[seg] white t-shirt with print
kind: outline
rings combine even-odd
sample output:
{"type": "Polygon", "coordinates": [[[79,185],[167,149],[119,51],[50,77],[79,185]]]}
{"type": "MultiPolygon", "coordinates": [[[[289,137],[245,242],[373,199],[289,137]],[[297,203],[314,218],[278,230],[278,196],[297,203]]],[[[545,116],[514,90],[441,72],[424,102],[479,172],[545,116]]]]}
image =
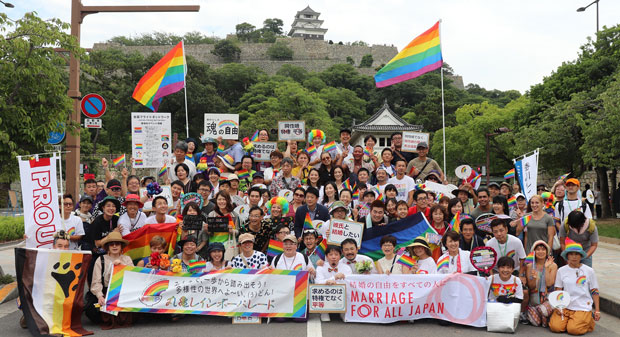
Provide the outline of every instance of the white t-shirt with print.
{"type": "Polygon", "coordinates": [[[418,265],[417,275],[418,274],[436,274],[437,272],[437,266],[433,258],[432,257],[428,257],[425,259],[419,260],[417,261],[418,265]]]}
{"type": "Polygon", "coordinates": [[[569,293],[570,297],[570,303],[567,309],[575,311],[591,311],[593,302],[590,292],[591,289],[598,289],[599,287],[597,279],[593,269],[583,263],[579,268],[573,268],[568,265],[566,265],[558,269],[555,282],[555,288],[561,288],[569,293]]]}
{"type": "Polygon", "coordinates": [[[502,296],[513,296],[519,299],[523,299],[523,288],[521,280],[517,277],[513,275],[506,281],[501,280],[500,276],[497,273],[488,277],[489,281],[491,281],[491,284],[488,297],[488,302],[495,302],[497,297],[502,296]]]}
{"type": "Polygon", "coordinates": [[[504,256],[509,256],[514,260],[515,264],[515,270],[520,270],[520,260],[526,257],[525,251],[522,243],[519,239],[512,235],[507,234],[507,241],[503,244],[499,244],[496,238],[493,238],[488,241],[486,245],[487,246],[491,247],[496,251],[498,259],[504,256]]]}
{"type": "MultiPolygon", "coordinates": [[[[449,274],[457,272],[458,268],[458,262],[460,258],[461,269],[460,273],[465,273],[472,272],[476,271],[472,265],[470,261],[470,252],[459,248],[459,255],[449,258],[449,263],[448,268],[443,268],[437,272],[443,274],[449,274]]],[[[438,260],[439,261],[449,255],[447,251],[446,253],[441,256],[438,260]]]]}
{"type": "Polygon", "coordinates": [[[565,199],[561,201],[563,206],[556,205],[555,212],[555,217],[560,218],[562,223],[564,223],[570,212],[578,209],[583,212],[586,218],[591,219],[592,215],[589,207],[580,199],[570,200],[565,199]]]}
{"type": "MultiPolygon", "coordinates": [[[[83,223],[80,217],[70,214],[68,220],[62,219],[61,224],[66,233],[70,235],[85,235],[85,232],[83,228],[83,223]]],[[[77,241],[70,241],[69,246],[69,250],[78,250],[79,246],[77,241]]]]}
{"type": "Polygon", "coordinates": [[[292,270],[307,271],[311,267],[311,263],[307,264],[303,255],[297,251],[294,257],[286,257],[284,254],[280,255],[277,265],[275,257],[272,261],[271,266],[276,269],[287,270],[292,270]]]}
{"type": "Polygon", "coordinates": [[[406,202],[408,201],[408,193],[415,189],[415,181],[409,176],[405,175],[402,179],[398,179],[397,176],[391,177],[393,178],[388,179],[387,184],[393,184],[396,188],[398,192],[396,197],[397,201],[402,200],[406,202]]]}

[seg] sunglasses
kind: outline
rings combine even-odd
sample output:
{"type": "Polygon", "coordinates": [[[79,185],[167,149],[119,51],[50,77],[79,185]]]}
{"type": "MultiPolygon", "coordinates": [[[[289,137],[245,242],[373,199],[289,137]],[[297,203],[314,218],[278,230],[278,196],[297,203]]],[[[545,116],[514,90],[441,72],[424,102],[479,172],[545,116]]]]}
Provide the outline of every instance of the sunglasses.
{"type": "Polygon", "coordinates": [[[119,187],[115,187],[111,188],[111,190],[116,192],[117,191],[121,191],[121,188],[119,187]]]}

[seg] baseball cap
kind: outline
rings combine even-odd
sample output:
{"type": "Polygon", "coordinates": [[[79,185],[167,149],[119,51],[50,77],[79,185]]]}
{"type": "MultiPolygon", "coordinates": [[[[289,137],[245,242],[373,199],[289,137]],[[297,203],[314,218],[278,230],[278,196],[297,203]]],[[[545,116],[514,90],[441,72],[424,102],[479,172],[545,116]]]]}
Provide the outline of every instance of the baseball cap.
{"type": "Polygon", "coordinates": [[[571,179],[566,180],[566,185],[570,184],[574,184],[578,186],[580,186],[580,183],[578,179],[574,178],[569,178],[571,179]]]}

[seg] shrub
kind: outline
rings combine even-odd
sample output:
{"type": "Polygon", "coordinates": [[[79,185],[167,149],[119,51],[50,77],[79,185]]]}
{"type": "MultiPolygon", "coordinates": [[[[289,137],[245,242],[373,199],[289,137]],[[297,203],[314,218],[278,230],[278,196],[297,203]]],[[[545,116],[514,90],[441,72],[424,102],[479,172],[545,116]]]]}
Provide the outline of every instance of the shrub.
{"type": "Polygon", "coordinates": [[[11,241],[21,239],[25,233],[24,228],[24,217],[18,217],[0,216],[0,242],[11,241]]]}
{"type": "Polygon", "coordinates": [[[241,51],[239,47],[232,42],[228,40],[221,40],[215,44],[214,49],[211,53],[222,58],[224,61],[229,62],[239,59],[241,51]]]}
{"type": "Polygon", "coordinates": [[[292,59],[293,55],[293,50],[286,45],[285,43],[281,42],[277,42],[270,46],[267,51],[267,55],[271,58],[277,60],[288,60],[292,59]]]}
{"type": "Polygon", "coordinates": [[[367,68],[371,67],[374,60],[371,54],[367,54],[363,56],[360,62],[359,68],[367,68]]]}

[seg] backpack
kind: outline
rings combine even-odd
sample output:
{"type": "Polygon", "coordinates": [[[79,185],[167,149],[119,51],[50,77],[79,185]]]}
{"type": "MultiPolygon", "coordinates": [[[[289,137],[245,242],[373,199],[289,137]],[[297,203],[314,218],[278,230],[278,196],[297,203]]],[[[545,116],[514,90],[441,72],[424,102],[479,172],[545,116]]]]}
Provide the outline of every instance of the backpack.
{"type": "MultiPolygon", "coordinates": [[[[595,225],[595,221],[592,219],[590,219],[586,218],[586,222],[588,226],[587,231],[591,236],[594,232],[596,227],[595,225]]],[[[567,219],[564,222],[564,227],[567,238],[570,230],[567,219]]]]}
{"type": "MultiPolygon", "coordinates": [[[[280,259],[280,257],[284,254],[282,253],[278,255],[274,258],[274,263],[272,264],[276,267],[280,259]]],[[[304,256],[304,260],[307,266],[308,264],[309,266],[309,260],[307,255],[306,254],[302,254],[303,258],[304,256]]]]}

